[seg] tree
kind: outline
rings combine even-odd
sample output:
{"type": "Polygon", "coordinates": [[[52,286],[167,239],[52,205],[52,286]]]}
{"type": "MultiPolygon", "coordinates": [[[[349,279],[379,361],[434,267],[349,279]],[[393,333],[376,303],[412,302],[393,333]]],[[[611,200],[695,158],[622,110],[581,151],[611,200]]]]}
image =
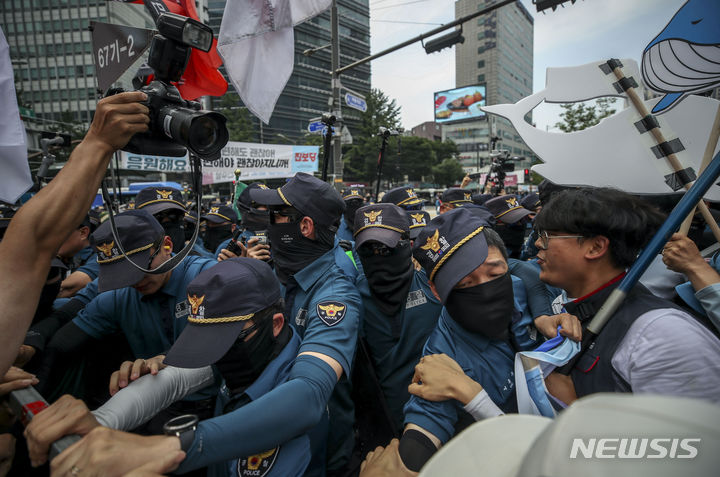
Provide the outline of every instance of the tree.
{"type": "Polygon", "coordinates": [[[227,120],[226,126],[227,126],[230,141],[252,142],[256,136],[255,129],[249,112],[247,108],[238,106],[239,98],[236,94],[225,94],[221,99],[217,112],[224,115],[227,120]]]}
{"type": "Polygon", "coordinates": [[[435,183],[442,186],[449,187],[458,182],[461,181],[465,173],[459,162],[454,158],[446,158],[439,164],[432,168],[433,177],[435,183]]]}
{"type": "Polygon", "coordinates": [[[556,122],[555,127],[565,132],[570,132],[579,131],[596,125],[604,118],[613,115],[616,110],[610,107],[615,104],[616,98],[604,97],[596,100],[596,105],[588,105],[584,103],[578,103],[562,104],[561,107],[564,111],[560,115],[562,122],[556,122]]]}
{"type": "MultiPolygon", "coordinates": [[[[351,180],[370,182],[375,180],[376,175],[377,161],[381,143],[381,138],[377,136],[379,127],[385,127],[391,129],[397,129],[400,124],[400,109],[395,100],[391,100],[381,91],[377,89],[372,89],[370,94],[367,98],[367,111],[362,114],[362,118],[359,137],[355,138],[354,143],[344,154],[344,176],[351,180]]],[[[385,156],[386,161],[392,162],[397,155],[397,138],[389,138],[385,156]]],[[[398,174],[394,167],[387,167],[387,162],[383,166],[383,177],[397,178],[398,174]]]]}

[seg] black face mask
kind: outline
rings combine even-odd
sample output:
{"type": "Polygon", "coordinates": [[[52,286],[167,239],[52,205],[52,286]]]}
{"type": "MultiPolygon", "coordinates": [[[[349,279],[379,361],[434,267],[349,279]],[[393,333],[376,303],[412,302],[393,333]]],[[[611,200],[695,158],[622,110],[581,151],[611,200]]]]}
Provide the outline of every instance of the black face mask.
{"type": "Polygon", "coordinates": [[[273,319],[265,316],[261,321],[254,336],[247,341],[237,340],[220,360],[215,363],[218,370],[224,379],[229,390],[234,394],[241,392],[256,380],[275,355],[275,339],[273,335],[273,319]]]}
{"type": "Polygon", "coordinates": [[[232,226],[228,224],[214,227],[208,227],[205,236],[205,245],[206,249],[212,252],[215,252],[218,246],[224,241],[232,237],[232,226]]]}
{"type": "Polygon", "coordinates": [[[267,229],[270,223],[269,220],[269,211],[265,210],[266,211],[250,208],[242,211],[242,226],[251,231],[263,230],[267,229]]]}
{"type": "Polygon", "coordinates": [[[514,299],[511,276],[509,272],[504,275],[491,281],[472,287],[457,289],[453,289],[446,300],[445,306],[451,317],[455,321],[467,331],[481,334],[492,340],[505,340],[509,338],[509,331],[514,310],[514,299]]]}
{"type": "Polygon", "coordinates": [[[184,221],[181,219],[178,221],[165,222],[161,224],[164,230],[166,235],[170,237],[173,243],[173,253],[177,253],[183,248],[185,241],[185,234],[184,221]]]}
{"type": "Polygon", "coordinates": [[[392,254],[384,256],[364,253],[359,251],[360,260],[367,278],[373,300],[382,313],[391,316],[395,316],[406,302],[408,292],[412,282],[413,270],[411,259],[412,253],[409,240],[405,240],[398,243],[397,247],[392,250],[392,254]]]}
{"type": "Polygon", "coordinates": [[[286,284],[290,277],[307,266],[332,248],[334,243],[334,233],[325,227],[315,227],[317,240],[308,239],[301,234],[299,221],[292,223],[278,223],[269,225],[268,237],[272,245],[271,252],[277,274],[282,284],[286,284]]]}
{"type": "Polygon", "coordinates": [[[354,232],[354,220],[356,212],[364,204],[363,200],[358,199],[354,199],[346,202],[346,207],[343,213],[346,225],[351,232],[354,232]]]}

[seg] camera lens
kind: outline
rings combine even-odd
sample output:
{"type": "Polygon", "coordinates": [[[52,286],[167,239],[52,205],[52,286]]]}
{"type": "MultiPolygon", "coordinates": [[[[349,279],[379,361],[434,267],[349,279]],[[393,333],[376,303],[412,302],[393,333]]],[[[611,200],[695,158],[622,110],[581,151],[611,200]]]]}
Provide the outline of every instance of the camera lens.
{"type": "Polygon", "coordinates": [[[226,120],[224,116],[216,112],[198,111],[182,107],[165,106],[162,123],[165,133],[170,139],[185,146],[202,158],[209,158],[218,154],[228,141],[229,135],[225,124],[226,120]]]}

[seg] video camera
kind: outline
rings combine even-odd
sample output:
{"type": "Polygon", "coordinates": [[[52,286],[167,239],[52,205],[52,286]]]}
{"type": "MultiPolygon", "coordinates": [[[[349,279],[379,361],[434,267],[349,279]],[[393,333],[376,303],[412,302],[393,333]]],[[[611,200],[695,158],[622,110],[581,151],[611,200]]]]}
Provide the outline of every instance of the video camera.
{"type": "Polygon", "coordinates": [[[507,172],[515,171],[513,162],[522,160],[524,157],[510,156],[510,151],[505,149],[500,150],[493,150],[489,155],[491,162],[490,168],[486,177],[485,185],[487,186],[488,182],[493,182],[491,193],[496,196],[504,186],[504,182],[507,172]]]}
{"type": "MultiPolygon", "coordinates": [[[[192,47],[207,52],[212,47],[213,33],[208,26],[194,19],[167,12],[159,12],[148,5],[152,2],[145,2],[160,32],[153,37],[147,64],[154,71],[155,77],[153,82],[138,89],[148,95],[146,103],[150,111],[149,132],[133,136],[125,149],[130,152],[145,154],[169,156],[184,156],[187,149],[204,160],[211,160],[217,158],[229,139],[225,116],[216,112],[203,110],[200,103],[183,99],[178,90],[171,82],[179,81],[188,64],[192,47]]],[[[107,94],[114,94],[121,91],[115,89],[107,94]]]]}

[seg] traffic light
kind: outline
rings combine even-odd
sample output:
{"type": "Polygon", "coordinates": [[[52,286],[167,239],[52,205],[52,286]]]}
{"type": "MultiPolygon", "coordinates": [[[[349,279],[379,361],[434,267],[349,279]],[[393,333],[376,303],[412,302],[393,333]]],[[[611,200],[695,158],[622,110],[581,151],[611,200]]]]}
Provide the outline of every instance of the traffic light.
{"type": "Polygon", "coordinates": [[[524,182],[527,183],[531,181],[530,171],[527,167],[525,170],[524,168],[524,182]]]}

